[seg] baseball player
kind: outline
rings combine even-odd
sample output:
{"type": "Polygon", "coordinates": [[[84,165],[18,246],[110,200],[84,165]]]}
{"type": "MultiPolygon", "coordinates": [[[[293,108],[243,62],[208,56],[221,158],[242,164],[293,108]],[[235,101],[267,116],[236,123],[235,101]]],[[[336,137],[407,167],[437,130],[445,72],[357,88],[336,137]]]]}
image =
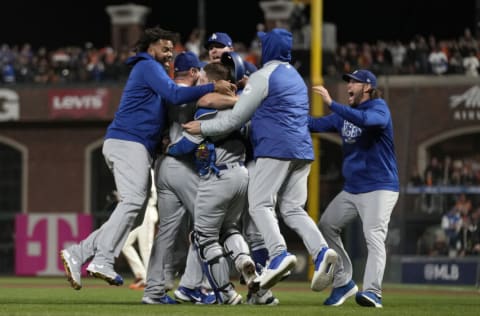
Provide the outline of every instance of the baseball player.
{"type": "Polygon", "coordinates": [[[259,32],[258,35],[262,43],[262,68],[251,75],[245,88],[233,109],[227,116],[205,121],[193,121],[183,125],[187,131],[194,134],[201,133],[205,136],[214,136],[237,130],[251,118],[251,134],[255,163],[251,173],[248,191],[249,213],[263,237],[269,253],[269,261],[262,273],[256,280],[261,288],[267,289],[272,287],[288,273],[296,264],[296,257],[287,251],[287,245],[280,231],[274,209],[278,204],[279,212],[286,224],[300,235],[315,264],[315,269],[311,284],[311,289],[319,292],[331,284],[333,277],[333,266],[338,258],[336,252],[329,248],[319,229],[303,208],[307,197],[307,180],[310,169],[310,164],[314,157],[311,138],[308,128],[308,118],[309,106],[308,93],[305,83],[295,68],[290,65],[292,42],[292,34],[284,29],[277,28],[267,33],[259,32]]]}
{"type": "MultiPolygon", "coordinates": [[[[171,155],[184,155],[195,151],[195,162],[200,178],[195,204],[194,219],[194,232],[192,236],[192,244],[189,256],[193,261],[196,256],[190,255],[196,252],[217,299],[217,303],[235,305],[241,303],[242,297],[236,291],[230,280],[230,273],[225,255],[229,255],[238,271],[241,272],[248,286],[252,285],[256,275],[255,265],[249,254],[249,249],[239,229],[239,223],[245,206],[248,183],[248,172],[245,166],[245,146],[241,136],[237,131],[228,135],[207,139],[186,134],[180,140],[169,147],[167,153],[171,155]]],[[[230,78],[230,70],[221,63],[210,63],[203,68],[209,81],[230,78]]],[[[222,111],[199,109],[196,114],[196,118],[209,119],[212,115],[217,116],[224,115],[232,110],[226,109],[222,111]]]]}
{"type": "MultiPolygon", "coordinates": [[[[161,210],[157,236],[155,238],[147,273],[147,283],[142,300],[143,304],[161,304],[175,302],[165,293],[174,287],[168,275],[171,268],[173,251],[179,248],[178,240],[182,237],[178,235],[183,231],[191,231],[190,225],[193,218],[194,203],[196,195],[199,178],[194,168],[193,157],[187,156],[175,157],[161,154],[157,159],[155,166],[156,187],[158,195],[158,209],[161,210]]],[[[195,54],[191,52],[182,52],[176,56],[174,64],[174,80],[180,86],[193,86],[198,84],[202,74],[201,69],[203,65],[195,54]]],[[[190,102],[180,105],[168,105],[167,109],[169,141],[176,142],[182,135],[183,129],[180,124],[192,119],[196,109],[196,102],[190,102]]],[[[209,304],[215,302],[215,297],[201,291],[203,276],[201,271],[195,275],[195,270],[190,274],[191,278],[188,287],[179,288],[182,295],[179,300],[209,304]]],[[[216,106],[220,101],[215,100],[215,96],[223,102],[230,100],[231,105],[237,98],[227,95],[214,93],[203,96],[208,100],[203,106],[216,106]]],[[[185,256],[188,250],[186,245],[185,256]]]]}
{"type": "MultiPolygon", "coordinates": [[[[219,32],[215,32],[210,35],[206,42],[204,46],[208,52],[209,62],[222,62],[222,56],[225,57],[224,53],[234,52],[233,42],[231,38],[227,33],[219,32]]],[[[257,67],[251,63],[243,59],[243,66],[244,76],[234,81],[239,89],[243,89],[250,75],[257,70],[257,67]]]]}
{"type": "Polygon", "coordinates": [[[319,226],[329,244],[340,255],[336,265],[332,292],[323,304],[331,306],[341,305],[347,298],[356,294],[356,301],[359,305],[373,307],[382,307],[382,282],[386,260],[385,244],[390,216],[399,196],[399,181],[394,146],[392,119],[387,105],[377,88],[377,81],[375,75],[369,71],[361,69],[344,75],[343,79],[347,82],[348,106],[333,101],[328,92],[323,86],[314,86],[312,90],[320,95],[333,113],[320,118],[310,118],[309,126],[312,132],[337,132],[342,136],[343,157],[343,176],[345,180],[343,189],[330,203],[320,219],[319,226]],[[342,243],[341,234],[344,228],[358,215],[361,219],[368,252],[363,282],[363,291],[357,293],[358,289],[352,279],[352,263],[342,243]]]}
{"type": "Polygon", "coordinates": [[[130,289],[138,290],[143,289],[146,283],[146,270],[148,266],[151,250],[155,233],[155,226],[158,220],[157,199],[157,194],[153,180],[154,180],[153,171],[151,171],[152,182],[150,195],[147,206],[145,211],[144,218],[141,225],[132,230],[128,236],[124,246],[122,252],[128,263],[135,277],[134,283],[129,286],[130,289]],[[138,252],[133,244],[137,243],[138,248],[138,252]]]}
{"type": "MultiPolygon", "coordinates": [[[[246,241],[249,246],[251,255],[255,263],[257,273],[261,273],[266,264],[268,257],[268,252],[261,234],[249,215],[247,202],[245,206],[246,207],[241,220],[242,231],[246,241]]],[[[237,95],[241,94],[249,76],[257,70],[254,65],[244,61],[237,52],[227,51],[222,54],[220,59],[221,63],[228,66],[231,70],[231,81],[236,82],[237,88],[237,95]]],[[[279,300],[273,296],[272,291],[263,289],[256,291],[249,290],[246,303],[251,304],[256,304],[275,305],[279,304],[279,300]]],[[[246,145],[246,164],[249,174],[254,165],[252,157],[252,147],[249,138],[250,138],[248,124],[244,127],[244,133],[248,139],[245,141],[246,145]]],[[[240,279],[240,283],[245,284],[246,282],[241,274],[240,279]]],[[[290,274],[288,273],[283,276],[286,277],[290,274]]]]}
{"type": "Polygon", "coordinates": [[[137,44],[137,53],[126,61],[132,67],[120,101],[119,107],[112,122],[107,130],[103,147],[103,152],[107,164],[113,173],[120,200],[106,222],[84,240],[61,251],[60,256],[63,261],[67,278],[73,288],[77,290],[81,288],[81,266],[91,260],[86,270],[89,274],[102,279],[112,285],[123,285],[123,279],[114,269],[115,258],[119,255],[131,230],[137,216],[146,205],[150,184],[150,170],[165,122],[164,110],[166,101],[176,105],[195,100],[210,92],[216,91],[227,92],[235,89],[231,83],[223,81],[192,87],[179,87],[169,77],[167,71],[173,56],[173,48],[178,34],[157,27],[145,29],[137,44]]]}

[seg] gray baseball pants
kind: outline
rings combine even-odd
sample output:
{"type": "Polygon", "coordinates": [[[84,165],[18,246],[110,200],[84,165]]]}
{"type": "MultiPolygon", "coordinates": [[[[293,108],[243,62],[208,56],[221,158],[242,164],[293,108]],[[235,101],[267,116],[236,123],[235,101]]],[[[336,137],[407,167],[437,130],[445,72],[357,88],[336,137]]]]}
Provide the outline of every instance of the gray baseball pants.
{"type": "Polygon", "coordinates": [[[351,261],[342,243],[341,234],[346,225],[360,215],[362,223],[363,233],[366,241],[368,254],[366,264],[363,281],[363,290],[373,292],[381,296],[382,288],[382,283],[386,261],[386,255],[385,244],[391,213],[398,199],[399,192],[381,190],[358,194],[352,194],[342,190],[330,203],[321,217],[319,224],[320,229],[324,235],[330,247],[338,253],[339,257],[335,269],[333,287],[339,287],[344,285],[352,279],[353,271],[351,261]]]}
{"type": "Polygon", "coordinates": [[[321,249],[327,245],[319,229],[313,220],[304,209],[307,197],[307,181],[310,170],[310,161],[300,160],[282,160],[270,158],[258,158],[255,165],[251,170],[248,190],[249,212],[255,224],[262,235],[271,259],[287,249],[285,240],[281,233],[275,213],[275,208],[278,204],[279,213],[286,225],[296,232],[302,239],[310,255],[315,259],[321,249]]]}

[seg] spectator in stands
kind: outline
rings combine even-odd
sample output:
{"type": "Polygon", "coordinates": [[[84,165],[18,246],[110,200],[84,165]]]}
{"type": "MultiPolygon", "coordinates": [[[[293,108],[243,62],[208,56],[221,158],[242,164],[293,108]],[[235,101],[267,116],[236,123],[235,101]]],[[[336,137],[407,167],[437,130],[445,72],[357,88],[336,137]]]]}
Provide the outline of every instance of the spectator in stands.
{"type": "Polygon", "coordinates": [[[449,60],[449,64],[448,69],[449,67],[448,73],[451,74],[463,74],[464,72],[463,62],[463,58],[457,46],[455,44],[455,48],[454,46],[451,51],[451,55],[449,60]]]}
{"type": "Polygon", "coordinates": [[[430,50],[424,37],[420,35],[416,35],[415,38],[415,50],[414,54],[415,58],[415,73],[420,74],[428,74],[429,72],[429,63],[428,59],[430,51],[430,50]]]}
{"type": "Polygon", "coordinates": [[[409,180],[409,185],[416,186],[422,186],[425,184],[424,181],[417,168],[416,167],[414,168],[409,180]]]}
{"type": "Polygon", "coordinates": [[[479,76],[479,72],[480,62],[476,55],[476,52],[472,49],[470,51],[468,56],[464,57],[462,62],[465,70],[465,75],[474,77],[478,77],[479,76]]]}
{"type": "Polygon", "coordinates": [[[439,45],[436,45],[432,51],[430,53],[428,57],[428,60],[432,73],[436,75],[442,75],[446,73],[448,69],[448,59],[445,53],[441,50],[439,45]]]}
{"type": "Polygon", "coordinates": [[[4,59],[0,61],[0,66],[2,73],[2,81],[5,83],[11,84],[15,83],[16,79],[15,76],[15,72],[14,68],[12,64],[8,59],[7,57],[4,57],[4,59]]]}
{"type": "Polygon", "coordinates": [[[468,224],[467,246],[466,253],[468,255],[480,255],[480,207],[477,207],[471,214],[468,224]]]}
{"type": "Polygon", "coordinates": [[[392,60],[393,68],[395,73],[402,73],[403,66],[407,51],[405,46],[398,40],[394,42],[394,44],[390,46],[390,51],[392,56],[392,60]]]}
{"type": "Polygon", "coordinates": [[[196,28],[194,29],[193,29],[185,43],[185,50],[190,51],[194,53],[198,56],[200,56],[202,47],[202,40],[204,36],[205,31],[202,29],[196,28]]]}
{"type": "Polygon", "coordinates": [[[442,217],[441,222],[441,226],[445,233],[448,239],[449,251],[449,257],[455,257],[461,248],[461,237],[460,233],[462,226],[462,219],[459,211],[455,207],[451,209],[446,213],[442,217]]]}
{"type": "Polygon", "coordinates": [[[441,165],[437,157],[433,156],[430,161],[425,170],[424,173],[425,184],[428,185],[436,185],[440,184],[443,178],[443,170],[441,165]]]}

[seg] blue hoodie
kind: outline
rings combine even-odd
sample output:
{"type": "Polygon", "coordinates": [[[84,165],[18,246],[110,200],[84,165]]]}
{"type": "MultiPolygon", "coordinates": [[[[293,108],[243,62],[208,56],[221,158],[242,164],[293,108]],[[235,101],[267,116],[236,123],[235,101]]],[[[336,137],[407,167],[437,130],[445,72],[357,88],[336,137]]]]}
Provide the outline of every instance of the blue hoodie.
{"type": "Polygon", "coordinates": [[[359,104],[355,109],[333,101],[330,107],[333,113],[323,117],[317,118],[309,117],[309,127],[312,132],[339,132],[342,138],[343,159],[342,173],[345,180],[344,190],[353,194],[364,193],[379,190],[399,191],[399,183],[393,136],[393,127],[390,112],[386,103],[383,99],[372,99],[359,104]]]}
{"type": "Polygon", "coordinates": [[[166,120],[166,102],[173,104],[181,104],[194,101],[206,94],[214,91],[214,84],[209,84],[192,87],[185,87],[179,86],[170,78],[162,65],[153,58],[150,54],[143,52],[129,58],[126,63],[133,66],[123,92],[118,109],[112,122],[109,126],[106,133],[105,139],[111,138],[137,142],[143,144],[153,157],[157,146],[160,140],[166,120]]]}
{"type": "Polygon", "coordinates": [[[251,137],[254,150],[254,157],[267,157],[279,159],[290,159],[313,160],[314,158],[311,136],[308,128],[309,102],[308,90],[303,79],[296,69],[290,64],[292,44],[292,34],[284,29],[277,28],[267,33],[259,32],[258,34],[262,44],[262,58],[263,68],[251,75],[259,73],[266,76],[268,81],[268,90],[265,97],[251,119],[252,132],[251,137]]]}

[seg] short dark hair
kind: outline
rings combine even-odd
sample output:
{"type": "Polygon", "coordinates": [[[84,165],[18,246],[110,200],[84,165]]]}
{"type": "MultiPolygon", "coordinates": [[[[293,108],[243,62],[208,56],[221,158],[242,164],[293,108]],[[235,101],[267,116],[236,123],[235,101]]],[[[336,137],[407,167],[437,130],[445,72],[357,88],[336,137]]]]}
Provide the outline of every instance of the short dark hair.
{"type": "Polygon", "coordinates": [[[179,34],[175,32],[163,29],[158,26],[153,27],[145,29],[143,33],[140,38],[135,45],[135,52],[146,52],[151,43],[156,42],[161,39],[171,41],[175,45],[179,38],[179,34]]]}
{"type": "Polygon", "coordinates": [[[214,63],[209,63],[203,68],[207,76],[209,81],[216,80],[230,80],[230,69],[226,66],[222,64],[217,62],[212,62],[214,63]]]}

